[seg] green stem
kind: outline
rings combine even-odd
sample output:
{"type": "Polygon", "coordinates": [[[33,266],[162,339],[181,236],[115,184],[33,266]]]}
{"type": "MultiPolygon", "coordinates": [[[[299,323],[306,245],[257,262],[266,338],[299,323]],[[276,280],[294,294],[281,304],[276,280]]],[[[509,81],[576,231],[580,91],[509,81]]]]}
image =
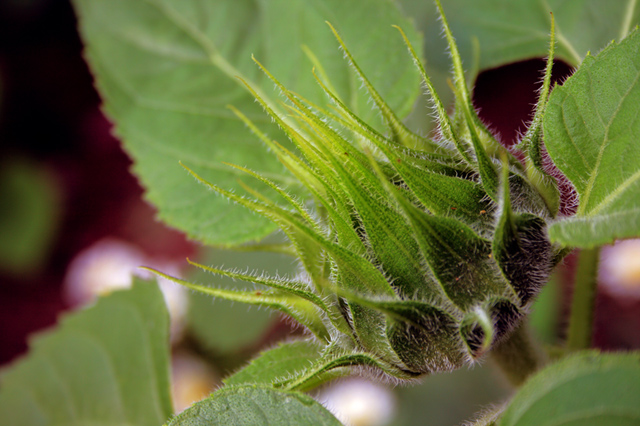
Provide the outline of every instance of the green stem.
{"type": "Polygon", "coordinates": [[[597,276],[600,248],[585,249],[580,252],[578,260],[573,295],[567,340],[567,351],[573,351],[587,349],[591,346],[593,326],[593,315],[597,284],[597,276]]]}
{"type": "Polygon", "coordinates": [[[546,362],[546,356],[541,349],[529,331],[527,321],[523,320],[512,333],[509,337],[501,341],[492,349],[491,354],[492,358],[499,366],[511,384],[517,387],[524,383],[527,378],[541,368],[546,362]]]}

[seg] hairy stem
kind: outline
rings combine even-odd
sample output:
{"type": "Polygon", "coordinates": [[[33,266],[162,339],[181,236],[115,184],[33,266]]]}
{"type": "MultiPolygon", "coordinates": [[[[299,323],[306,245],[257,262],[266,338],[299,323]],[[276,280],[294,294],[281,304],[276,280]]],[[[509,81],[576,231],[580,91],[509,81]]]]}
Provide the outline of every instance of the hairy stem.
{"type": "Polygon", "coordinates": [[[575,351],[589,348],[591,345],[593,326],[593,315],[597,284],[597,276],[600,248],[585,249],[580,252],[576,273],[569,325],[567,340],[567,351],[575,351]]]}
{"type": "Polygon", "coordinates": [[[517,387],[524,383],[527,378],[541,368],[546,362],[546,356],[540,348],[538,344],[530,333],[527,321],[523,320],[508,338],[500,342],[492,349],[491,354],[492,358],[499,366],[511,384],[517,387]]]}

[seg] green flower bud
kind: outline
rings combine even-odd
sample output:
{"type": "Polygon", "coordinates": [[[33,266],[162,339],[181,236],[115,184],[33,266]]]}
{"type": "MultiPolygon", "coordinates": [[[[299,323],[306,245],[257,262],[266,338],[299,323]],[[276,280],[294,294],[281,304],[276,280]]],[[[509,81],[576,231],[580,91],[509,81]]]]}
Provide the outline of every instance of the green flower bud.
{"type": "Polygon", "coordinates": [[[259,64],[287,98],[289,111],[281,113],[248,88],[298,149],[296,154],[264,135],[240,112],[233,110],[264,141],[313,196],[318,206],[314,214],[275,184],[243,168],[237,167],[274,189],[275,202],[267,195],[254,193],[255,199],[244,198],[209,183],[210,188],[274,221],[288,237],[305,271],[305,279],[289,280],[244,275],[203,267],[213,272],[269,286],[272,290],[258,294],[238,294],[182,283],[220,297],[274,307],[296,318],[328,346],[325,364],[318,367],[317,374],[346,365],[372,365],[395,377],[409,378],[433,372],[451,370],[477,359],[515,328],[546,281],[558,256],[546,233],[546,222],[557,214],[555,182],[542,170],[540,159],[529,155],[540,151],[539,125],[548,94],[550,66],[535,117],[523,144],[529,154],[526,161],[535,168],[535,176],[499,143],[481,122],[471,104],[457,48],[444,18],[443,22],[454,64],[455,112],[449,117],[408,40],[407,44],[428,88],[438,116],[440,140],[430,140],[413,133],[400,121],[369,82],[334,29],[337,38],[353,68],[381,112],[388,130],[383,134],[361,120],[329,88],[328,82],[317,80],[334,106],[331,112],[313,104],[286,89],[259,64]]]}

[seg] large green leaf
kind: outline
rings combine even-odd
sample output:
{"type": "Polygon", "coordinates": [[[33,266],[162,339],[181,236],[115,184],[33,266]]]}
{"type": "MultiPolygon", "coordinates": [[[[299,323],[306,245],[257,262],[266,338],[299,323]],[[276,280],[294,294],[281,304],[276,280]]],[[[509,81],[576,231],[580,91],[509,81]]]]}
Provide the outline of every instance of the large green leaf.
{"type": "Polygon", "coordinates": [[[117,292],[99,300],[95,306],[65,317],[57,329],[38,337],[32,342],[30,354],[3,373],[0,389],[0,416],[3,424],[15,426],[59,425],[141,425],[158,426],[172,414],[169,388],[168,317],[161,292],[154,283],[137,282],[131,290],[117,292]]]}
{"type": "MultiPolygon", "coordinates": [[[[549,12],[553,12],[556,20],[557,44],[556,58],[577,67],[588,51],[597,52],[614,39],[621,39],[631,28],[640,23],[640,8],[636,0],[516,0],[443,0],[443,7],[456,40],[470,80],[474,80],[478,71],[528,59],[545,57],[548,53],[550,22],[549,12]],[[474,47],[477,40],[478,50],[474,47]]],[[[453,100],[446,82],[450,74],[450,60],[446,52],[446,42],[441,34],[441,27],[433,0],[398,0],[406,15],[415,18],[417,26],[424,34],[424,51],[427,69],[445,104],[453,100]]]]}
{"type": "Polygon", "coordinates": [[[300,393],[277,390],[266,386],[247,385],[224,387],[216,392],[210,397],[194,405],[173,419],[167,426],[199,426],[203,425],[216,426],[248,426],[341,426],[340,422],[330,413],[317,402],[308,396],[300,393]]]}
{"type": "MultiPolygon", "coordinates": [[[[588,51],[596,52],[615,39],[622,39],[640,20],[640,8],[636,0],[623,0],[612,2],[608,0],[521,0],[517,1],[503,0],[445,0],[443,4],[444,11],[468,68],[473,65],[473,38],[477,39],[480,48],[479,69],[486,69],[526,59],[547,56],[550,26],[550,11],[554,14],[556,21],[557,48],[555,57],[577,67],[588,51]]],[[[419,27],[425,31],[425,49],[428,64],[440,70],[449,70],[449,60],[442,54],[444,43],[439,35],[441,27],[437,21],[435,9],[430,1],[399,0],[408,15],[417,17],[419,27]]]]}
{"type": "Polygon", "coordinates": [[[502,416],[500,426],[630,426],[640,424],[640,407],[638,403],[640,394],[640,354],[599,354],[595,352],[574,355],[548,367],[535,375],[519,390],[502,416]]]}
{"type": "Polygon", "coordinates": [[[196,184],[178,164],[180,160],[208,181],[242,192],[239,172],[220,164],[225,161],[246,166],[285,186],[292,187],[296,182],[226,106],[231,104],[244,112],[266,132],[277,133],[276,128],[235,76],[240,76],[262,91],[274,104],[279,100],[272,86],[251,60],[252,53],[289,88],[320,104],[327,103],[311,72],[313,63],[304,53],[303,44],[317,57],[338,92],[359,113],[369,119],[380,122],[343,57],[331,32],[324,21],[328,20],[338,29],[367,74],[390,105],[406,116],[419,90],[418,77],[392,24],[403,25],[414,43],[420,44],[415,31],[390,0],[208,0],[74,0],[89,61],[105,103],[105,108],[135,162],[134,170],[148,189],[147,197],[158,207],[160,218],[195,238],[210,243],[230,244],[259,238],[274,230],[274,225],[196,184]]]}
{"type": "Polygon", "coordinates": [[[595,57],[588,56],[579,70],[562,86],[555,89],[550,98],[544,122],[544,138],[549,154],[557,166],[572,182],[579,196],[579,205],[576,215],[551,225],[549,231],[552,239],[565,245],[587,248],[612,242],[616,239],[640,236],[640,111],[640,31],[635,31],[621,42],[612,44],[595,57]]]}

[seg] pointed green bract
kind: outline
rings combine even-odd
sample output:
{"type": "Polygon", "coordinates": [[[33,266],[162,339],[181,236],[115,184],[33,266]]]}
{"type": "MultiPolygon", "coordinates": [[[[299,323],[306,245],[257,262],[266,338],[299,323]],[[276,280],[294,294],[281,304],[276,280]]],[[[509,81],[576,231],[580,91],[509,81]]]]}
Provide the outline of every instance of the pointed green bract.
{"type": "Polygon", "coordinates": [[[306,369],[281,380],[274,382],[274,386],[286,389],[305,390],[337,377],[345,376],[351,373],[348,367],[366,367],[376,369],[385,373],[389,376],[401,379],[413,379],[417,374],[406,371],[399,370],[396,365],[391,364],[379,357],[367,352],[363,352],[355,350],[347,351],[335,345],[331,345],[325,349],[321,356],[306,369]]]}
{"type": "Polygon", "coordinates": [[[190,264],[208,272],[225,276],[234,279],[238,279],[269,287],[286,292],[306,300],[314,304],[319,308],[326,312],[328,309],[324,302],[303,283],[284,279],[275,279],[267,277],[238,273],[231,271],[227,271],[198,264],[193,262],[189,262],[190,264]]]}
{"type": "Polygon", "coordinates": [[[551,246],[546,236],[545,221],[539,217],[529,213],[515,213],[512,209],[510,200],[511,196],[511,188],[506,160],[502,165],[501,200],[501,210],[492,244],[492,254],[498,263],[505,278],[510,282],[520,301],[526,304],[538,293],[550,275],[553,262],[551,246]]]}
{"type": "Polygon", "coordinates": [[[379,110],[390,132],[391,139],[398,144],[410,147],[429,148],[433,149],[428,140],[423,138],[412,132],[402,123],[393,110],[382,98],[378,91],[375,89],[356,62],[336,30],[330,23],[328,23],[350,63],[379,110]]]}
{"type": "Polygon", "coordinates": [[[531,182],[538,190],[545,201],[546,205],[552,216],[554,216],[558,213],[560,202],[560,194],[554,179],[547,171],[544,164],[542,127],[550,90],[551,80],[551,76],[555,51],[555,20],[553,14],[551,16],[551,37],[549,50],[543,83],[535,110],[534,116],[526,133],[516,148],[526,151],[528,155],[526,159],[527,175],[531,182]]]}
{"type": "MultiPolygon", "coordinates": [[[[209,287],[193,283],[149,269],[152,272],[164,278],[193,290],[215,297],[248,304],[262,306],[278,310],[290,316],[305,326],[320,339],[328,339],[329,335],[327,330],[323,323],[323,318],[317,306],[307,300],[299,296],[299,291],[295,292],[290,290],[284,282],[279,287],[285,291],[262,291],[258,290],[240,291],[209,287]]],[[[265,281],[259,284],[266,284],[265,281]]]]}
{"type": "Polygon", "coordinates": [[[454,143],[462,157],[468,162],[470,161],[466,148],[460,145],[460,142],[453,130],[453,126],[444,106],[431,80],[411,43],[402,29],[398,26],[394,26],[399,30],[405,42],[414,61],[414,63],[418,68],[438,116],[439,129],[444,138],[454,143]]]}

